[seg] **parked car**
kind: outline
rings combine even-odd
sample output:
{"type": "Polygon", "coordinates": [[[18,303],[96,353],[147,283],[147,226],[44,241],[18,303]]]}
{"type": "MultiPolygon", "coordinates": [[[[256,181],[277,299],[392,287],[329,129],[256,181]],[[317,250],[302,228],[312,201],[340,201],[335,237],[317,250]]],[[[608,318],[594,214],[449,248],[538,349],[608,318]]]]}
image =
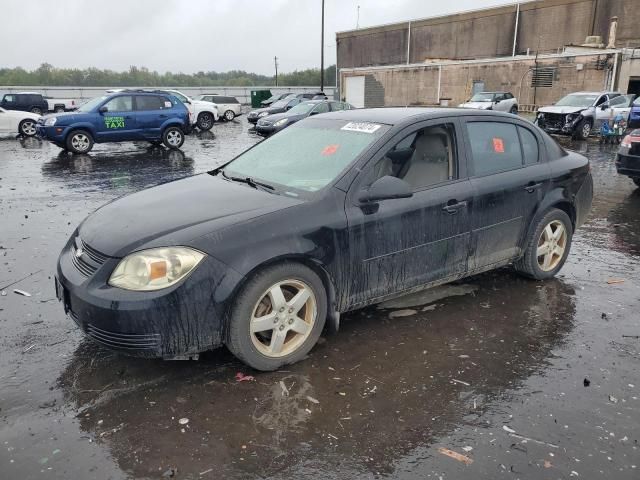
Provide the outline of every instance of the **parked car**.
{"type": "Polygon", "coordinates": [[[242,113],[242,108],[240,103],[236,97],[213,94],[204,94],[199,96],[197,100],[209,102],[216,104],[218,112],[221,113],[220,118],[226,121],[232,121],[236,116],[240,116],[242,113]]]}
{"type": "Polygon", "coordinates": [[[618,174],[628,176],[640,188],[640,129],[637,129],[630,132],[622,141],[616,159],[616,169],[618,174]]]}
{"type": "Polygon", "coordinates": [[[562,267],[569,254],[573,232],[584,222],[591,206],[593,186],[587,158],[565,150],[531,123],[509,114],[455,109],[386,108],[350,110],[309,117],[260,143],[212,171],[134,193],[107,204],[86,218],[70,237],[57,263],[56,290],[65,310],[91,339],[115,350],[144,357],[186,358],[223,344],[248,365],[259,370],[273,370],[304,358],[319,338],[326,322],[333,331],[338,328],[340,314],[410,292],[511,264],[523,275],[539,280],[552,278],[562,267]],[[193,205],[212,205],[216,208],[197,208],[193,205]]]}
{"type": "Polygon", "coordinates": [[[40,116],[29,112],[6,110],[0,107],[0,134],[6,134],[17,133],[24,136],[30,137],[36,135],[36,124],[40,116]]]}
{"type": "Polygon", "coordinates": [[[633,129],[640,128],[640,96],[634,99],[631,105],[628,120],[628,127],[633,129]]]}
{"type": "Polygon", "coordinates": [[[173,95],[162,91],[150,92],[137,90],[133,91],[124,90],[119,92],[92,99],[73,112],[48,115],[39,119],[36,128],[38,136],[53,143],[61,148],[76,153],[88,153],[93,147],[94,143],[133,141],[148,141],[154,144],[162,143],[168,148],[180,148],[184,142],[185,136],[190,130],[189,112],[184,104],[173,95]]]}
{"type": "Polygon", "coordinates": [[[56,98],[45,96],[48,106],[48,111],[59,113],[67,111],[72,111],[76,109],[78,105],[76,103],[75,99],[56,98]]]}
{"type": "Polygon", "coordinates": [[[30,112],[39,115],[47,113],[48,109],[48,103],[41,94],[35,93],[12,93],[4,95],[0,103],[0,107],[6,110],[13,110],[30,112]]]}
{"type": "Polygon", "coordinates": [[[258,119],[266,117],[266,116],[287,111],[300,103],[301,99],[297,97],[288,97],[272,104],[271,106],[251,111],[247,116],[248,123],[257,124],[258,119]]]}
{"type": "Polygon", "coordinates": [[[474,95],[466,102],[458,106],[461,108],[469,108],[487,110],[491,110],[507,112],[514,114],[518,114],[518,103],[516,98],[509,92],[479,92],[474,95]]]}
{"type": "Polygon", "coordinates": [[[620,99],[621,95],[619,92],[576,92],[565,96],[554,105],[540,108],[538,111],[535,123],[548,133],[568,135],[578,139],[587,139],[594,129],[599,130],[603,121],[614,117],[619,113],[623,113],[626,118],[630,110],[630,101],[626,99],[620,99]]]}
{"type": "Polygon", "coordinates": [[[210,130],[215,122],[219,120],[219,111],[215,103],[207,101],[196,100],[191,98],[177,90],[164,90],[164,91],[173,95],[188,106],[192,116],[191,123],[203,131],[210,130]]]}
{"type": "Polygon", "coordinates": [[[267,107],[278,101],[293,95],[289,92],[286,93],[284,93],[273,95],[269,98],[260,102],[262,107],[267,107]]]}
{"type": "Polygon", "coordinates": [[[281,130],[293,124],[298,121],[310,116],[333,111],[349,110],[355,108],[346,102],[337,102],[322,100],[303,101],[286,112],[267,116],[258,120],[256,127],[257,134],[265,135],[269,135],[281,130]]]}

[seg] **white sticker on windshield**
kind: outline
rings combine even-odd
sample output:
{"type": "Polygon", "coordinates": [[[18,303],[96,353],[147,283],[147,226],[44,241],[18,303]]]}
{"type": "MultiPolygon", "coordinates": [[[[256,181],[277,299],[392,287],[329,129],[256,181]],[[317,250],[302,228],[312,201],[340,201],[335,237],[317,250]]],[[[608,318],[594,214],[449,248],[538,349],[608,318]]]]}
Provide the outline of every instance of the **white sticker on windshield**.
{"type": "Polygon", "coordinates": [[[382,125],[365,122],[350,122],[341,128],[341,130],[352,131],[371,134],[378,130],[382,125]]]}

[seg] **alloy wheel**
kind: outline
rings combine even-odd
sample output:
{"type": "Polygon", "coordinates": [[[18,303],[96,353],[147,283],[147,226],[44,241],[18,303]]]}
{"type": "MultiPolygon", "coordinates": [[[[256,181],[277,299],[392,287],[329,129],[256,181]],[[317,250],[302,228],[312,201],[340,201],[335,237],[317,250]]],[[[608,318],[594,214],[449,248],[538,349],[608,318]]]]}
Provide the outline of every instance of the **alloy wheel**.
{"type": "Polygon", "coordinates": [[[90,146],[90,141],[87,135],[83,133],[77,133],[73,135],[71,140],[71,144],[75,150],[79,152],[83,152],[88,150],[90,146]]]}
{"type": "Polygon", "coordinates": [[[199,127],[205,130],[210,129],[213,123],[213,116],[207,113],[203,113],[200,117],[199,122],[199,127]]]}
{"type": "Polygon", "coordinates": [[[317,319],[317,304],[315,296],[311,288],[305,283],[299,280],[288,279],[273,285],[263,293],[260,299],[254,307],[249,327],[252,343],[260,353],[271,358],[283,357],[296,351],[310,335],[317,319]]]}
{"type": "Polygon", "coordinates": [[[34,121],[27,120],[22,123],[21,130],[23,130],[20,132],[27,136],[32,136],[36,134],[36,125],[34,121]]]}
{"type": "Polygon", "coordinates": [[[591,125],[588,123],[584,123],[583,127],[582,128],[582,135],[584,139],[587,139],[589,137],[591,129],[591,125]]]}
{"type": "Polygon", "coordinates": [[[232,121],[235,117],[235,115],[233,111],[229,110],[227,110],[224,115],[225,120],[230,121],[232,121]]]}
{"type": "Polygon", "coordinates": [[[567,241],[568,237],[566,229],[563,223],[558,220],[554,220],[545,227],[540,236],[537,249],[537,257],[538,265],[542,271],[548,272],[554,269],[562,261],[567,245],[567,241]]]}
{"type": "Polygon", "coordinates": [[[166,138],[168,143],[172,146],[179,146],[182,140],[182,134],[176,130],[171,130],[173,131],[168,132],[166,138]]]}

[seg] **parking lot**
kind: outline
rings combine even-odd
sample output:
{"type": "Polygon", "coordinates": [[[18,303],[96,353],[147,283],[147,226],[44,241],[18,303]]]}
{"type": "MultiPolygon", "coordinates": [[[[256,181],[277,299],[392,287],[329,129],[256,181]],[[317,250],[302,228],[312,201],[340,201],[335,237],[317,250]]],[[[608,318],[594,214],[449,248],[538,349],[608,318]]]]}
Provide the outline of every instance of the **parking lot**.
{"type": "Polygon", "coordinates": [[[252,373],[223,349],[203,355],[199,361],[171,362],[127,358],[102,349],[83,337],[55,299],[53,276],[58,254],[81,219],[104,203],[148,186],[207,171],[260,140],[242,117],[188,137],[181,151],[130,143],[97,145],[90,154],[72,156],[43,141],[0,139],[0,290],[0,439],[0,478],[18,478],[369,478],[391,476],[398,478],[601,478],[632,479],[640,476],[640,319],[640,190],[614,170],[615,146],[562,140],[563,144],[589,157],[595,181],[594,204],[588,223],[575,234],[572,253],[558,278],[545,282],[526,281],[505,269],[345,315],[338,335],[324,337],[305,361],[275,373],[252,373]]]}

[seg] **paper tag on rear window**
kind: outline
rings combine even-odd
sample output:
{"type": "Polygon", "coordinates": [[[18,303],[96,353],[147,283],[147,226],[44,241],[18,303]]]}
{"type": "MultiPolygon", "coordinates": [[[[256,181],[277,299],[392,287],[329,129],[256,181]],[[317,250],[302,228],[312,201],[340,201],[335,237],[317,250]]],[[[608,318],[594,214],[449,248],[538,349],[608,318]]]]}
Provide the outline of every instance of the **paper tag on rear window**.
{"type": "Polygon", "coordinates": [[[336,153],[339,147],[339,145],[333,144],[331,145],[327,145],[321,152],[322,156],[327,156],[332,155],[336,153]]]}
{"type": "Polygon", "coordinates": [[[494,152],[499,153],[503,153],[505,152],[503,139],[499,138],[493,138],[493,144],[494,152]]]}
{"type": "Polygon", "coordinates": [[[350,122],[341,128],[341,130],[358,132],[371,134],[378,130],[382,125],[372,123],[364,122],[350,122]]]}
{"type": "Polygon", "coordinates": [[[164,103],[164,107],[166,108],[170,108],[172,107],[172,103],[169,101],[165,101],[164,103]]]}

